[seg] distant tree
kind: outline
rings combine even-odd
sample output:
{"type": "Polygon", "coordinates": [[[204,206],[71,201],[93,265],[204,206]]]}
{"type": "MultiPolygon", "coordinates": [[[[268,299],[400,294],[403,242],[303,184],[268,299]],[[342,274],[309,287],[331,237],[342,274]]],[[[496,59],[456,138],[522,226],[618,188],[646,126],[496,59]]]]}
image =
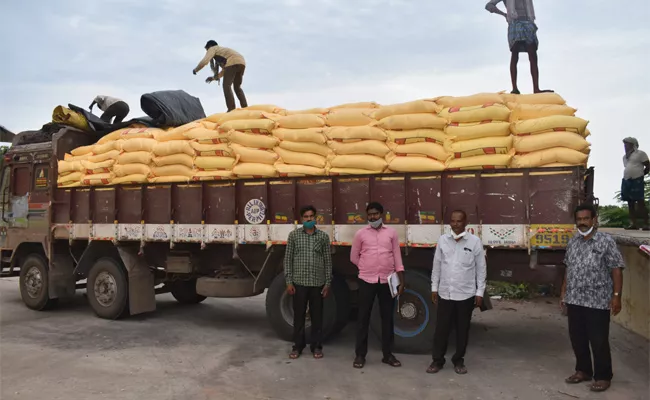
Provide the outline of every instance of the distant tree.
{"type": "Polygon", "coordinates": [[[599,226],[603,227],[620,228],[624,228],[630,225],[629,219],[629,215],[627,207],[623,207],[614,205],[610,205],[606,206],[599,206],[599,226]]]}

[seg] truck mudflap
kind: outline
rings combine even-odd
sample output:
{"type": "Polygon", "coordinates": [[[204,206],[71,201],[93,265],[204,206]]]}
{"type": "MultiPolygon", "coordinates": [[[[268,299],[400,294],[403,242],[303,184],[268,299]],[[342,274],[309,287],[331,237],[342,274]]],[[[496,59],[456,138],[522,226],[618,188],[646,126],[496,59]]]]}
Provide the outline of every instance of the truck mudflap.
{"type": "Polygon", "coordinates": [[[131,315],[155,311],[156,309],[154,275],[146,263],[143,257],[138,257],[138,248],[134,247],[126,247],[118,246],[117,249],[124,265],[128,273],[129,285],[129,310],[131,315]]]}

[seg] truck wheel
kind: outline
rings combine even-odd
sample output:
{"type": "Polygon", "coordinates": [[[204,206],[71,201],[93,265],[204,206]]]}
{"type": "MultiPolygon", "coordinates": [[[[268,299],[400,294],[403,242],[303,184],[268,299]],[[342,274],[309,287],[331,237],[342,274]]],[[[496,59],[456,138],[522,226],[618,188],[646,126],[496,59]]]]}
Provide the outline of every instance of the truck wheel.
{"type": "Polygon", "coordinates": [[[43,256],[39,254],[31,254],[25,258],[20,267],[20,275],[19,280],[21,297],[28,308],[39,311],[49,309],[53,307],[58,303],[58,299],[49,299],[49,284],[47,263],[43,256]]]}
{"type": "MultiPolygon", "coordinates": [[[[289,341],[293,341],[293,297],[286,293],[286,284],[284,274],[279,274],[273,281],[269,287],[266,296],[266,310],[269,321],[276,333],[282,340],[289,341]]],[[[337,324],[340,324],[337,318],[337,305],[336,296],[333,289],[329,296],[324,300],[323,311],[323,338],[325,339],[336,333],[337,324]]],[[[308,340],[311,332],[311,324],[308,311],[305,327],[307,340],[308,340]]]]}
{"type": "MultiPolygon", "coordinates": [[[[407,353],[419,353],[428,352],[432,349],[436,315],[436,311],[431,299],[431,288],[430,279],[421,273],[405,271],[406,288],[399,300],[395,299],[394,328],[394,347],[396,352],[407,353]]],[[[379,311],[379,306],[376,300],[372,313],[370,325],[373,332],[379,337],[381,336],[381,319],[379,311]]]]}
{"type": "Polygon", "coordinates": [[[189,280],[180,280],[169,283],[170,289],[172,295],[179,303],[186,304],[196,304],[200,303],[208,297],[197,294],[196,289],[196,279],[191,279],[189,280]]]}
{"type": "Polygon", "coordinates": [[[111,258],[101,258],[92,266],[88,274],[87,283],[87,297],[91,307],[99,318],[112,319],[117,319],[128,313],[128,284],[126,272],[120,263],[111,258]]]}
{"type": "Polygon", "coordinates": [[[336,321],[334,326],[330,335],[336,335],[349,323],[351,315],[351,296],[349,288],[345,280],[334,276],[332,282],[330,297],[334,297],[336,304],[336,321]]]}

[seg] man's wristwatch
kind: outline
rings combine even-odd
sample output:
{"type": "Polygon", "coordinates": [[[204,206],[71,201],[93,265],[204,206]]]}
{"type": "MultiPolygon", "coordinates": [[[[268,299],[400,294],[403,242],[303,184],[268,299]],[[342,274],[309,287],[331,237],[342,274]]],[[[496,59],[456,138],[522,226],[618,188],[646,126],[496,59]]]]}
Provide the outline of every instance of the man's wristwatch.
{"type": "Polygon", "coordinates": [[[619,297],[621,294],[618,292],[614,292],[613,295],[619,297]]]}

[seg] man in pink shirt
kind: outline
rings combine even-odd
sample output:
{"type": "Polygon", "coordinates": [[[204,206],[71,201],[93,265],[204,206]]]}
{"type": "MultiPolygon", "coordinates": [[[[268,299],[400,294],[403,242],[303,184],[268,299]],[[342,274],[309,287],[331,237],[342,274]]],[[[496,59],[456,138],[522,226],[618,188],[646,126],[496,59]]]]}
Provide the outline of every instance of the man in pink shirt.
{"type": "MultiPolygon", "coordinates": [[[[366,209],[369,225],[356,233],[353,242],[351,250],[351,262],[359,268],[359,301],[357,334],[356,345],[356,357],[353,364],[354,368],[362,368],[365,364],[368,345],[368,332],[371,313],[375,298],[378,298],[382,323],[382,345],[383,357],[382,362],[394,367],[400,367],[401,364],[392,353],[392,349],[394,330],[393,322],[394,308],[394,301],[391,294],[387,279],[390,274],[397,272],[400,282],[404,282],[404,270],[398,236],[395,230],[384,225],[382,218],[384,210],[382,205],[376,202],[371,202],[366,209]]],[[[398,295],[402,294],[405,285],[399,284],[398,295]]]]}

